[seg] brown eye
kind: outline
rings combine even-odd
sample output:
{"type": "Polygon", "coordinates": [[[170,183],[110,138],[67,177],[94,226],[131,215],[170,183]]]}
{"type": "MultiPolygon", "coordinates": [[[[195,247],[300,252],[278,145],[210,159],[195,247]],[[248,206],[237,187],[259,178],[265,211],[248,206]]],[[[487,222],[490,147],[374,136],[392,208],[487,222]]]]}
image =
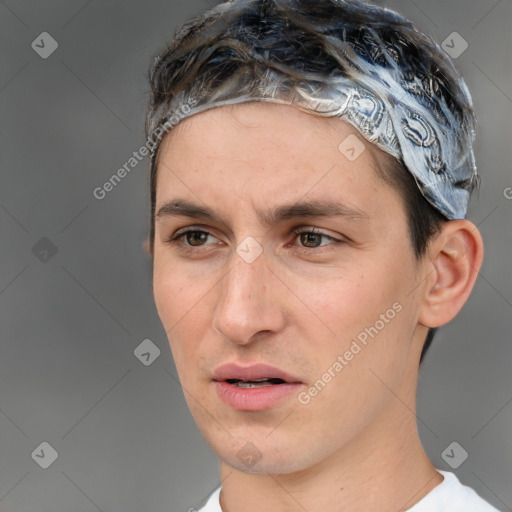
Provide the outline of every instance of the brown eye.
{"type": "Polygon", "coordinates": [[[332,245],[344,242],[313,228],[311,229],[298,229],[293,232],[300,241],[300,247],[308,249],[314,249],[322,247],[326,245],[332,245]],[[331,242],[323,245],[322,243],[324,239],[325,239],[331,242]]]}
{"type": "Polygon", "coordinates": [[[190,228],[185,230],[179,231],[174,235],[170,238],[166,240],[167,243],[174,244],[178,246],[185,250],[188,249],[192,250],[198,248],[209,245],[212,245],[212,243],[206,243],[210,236],[213,240],[215,237],[209,232],[204,230],[196,229],[192,229],[190,228]]]}
{"type": "Polygon", "coordinates": [[[191,246],[200,246],[208,239],[209,233],[204,231],[188,231],[180,236],[184,237],[191,246]]]}
{"type": "Polygon", "coordinates": [[[300,234],[300,240],[303,245],[307,247],[314,248],[319,246],[320,245],[322,236],[326,236],[317,233],[309,232],[304,232],[300,234]]]}

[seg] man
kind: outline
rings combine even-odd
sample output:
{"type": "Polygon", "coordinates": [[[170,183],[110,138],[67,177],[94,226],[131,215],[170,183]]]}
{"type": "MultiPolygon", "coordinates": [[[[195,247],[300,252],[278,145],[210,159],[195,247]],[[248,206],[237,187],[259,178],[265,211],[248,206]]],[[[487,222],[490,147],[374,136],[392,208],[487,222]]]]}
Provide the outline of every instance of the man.
{"type": "Polygon", "coordinates": [[[422,448],[414,414],[419,362],[435,328],[452,321],[469,297],[483,259],[483,242],[477,227],[465,217],[469,197],[478,180],[473,153],[474,115],[467,87],[440,48],[409,21],[394,12],[353,1],[273,0],[237,0],[219,6],[186,24],[155,63],[151,73],[152,94],[147,119],[147,135],[152,142],[150,251],[153,259],[153,289],[157,310],[167,334],[185,396],[197,425],[220,460],[221,486],[210,497],[202,512],[309,511],[345,511],[482,512],[496,510],[449,472],[436,470],[422,448]]]}

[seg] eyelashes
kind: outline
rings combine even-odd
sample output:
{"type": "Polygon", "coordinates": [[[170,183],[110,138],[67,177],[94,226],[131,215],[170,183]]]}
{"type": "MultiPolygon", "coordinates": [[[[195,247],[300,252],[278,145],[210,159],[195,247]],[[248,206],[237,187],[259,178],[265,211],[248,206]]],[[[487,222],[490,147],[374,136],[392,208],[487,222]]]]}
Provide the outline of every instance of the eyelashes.
{"type": "MultiPolygon", "coordinates": [[[[318,238],[325,238],[330,240],[333,242],[338,242],[340,241],[316,228],[304,229],[298,228],[293,231],[295,238],[300,237],[303,235],[314,236],[318,238]]],[[[322,246],[313,247],[303,246],[302,247],[311,249],[315,249],[322,246]]]]}
{"type": "MultiPolygon", "coordinates": [[[[293,241],[299,239],[301,243],[310,243],[315,244],[316,241],[320,241],[320,244],[311,246],[303,245],[288,244],[287,247],[296,247],[299,251],[311,254],[325,252],[326,248],[331,251],[334,245],[346,243],[345,240],[338,239],[316,228],[297,228],[293,230],[294,237],[293,241]],[[322,244],[323,238],[331,242],[328,244],[322,244]]],[[[189,243],[194,241],[191,235],[196,235],[195,241],[202,242],[206,242],[210,236],[216,238],[208,230],[197,227],[189,227],[179,231],[171,237],[164,241],[166,244],[172,244],[185,252],[204,252],[205,248],[219,245],[216,243],[199,243],[197,246],[189,243]]]]}

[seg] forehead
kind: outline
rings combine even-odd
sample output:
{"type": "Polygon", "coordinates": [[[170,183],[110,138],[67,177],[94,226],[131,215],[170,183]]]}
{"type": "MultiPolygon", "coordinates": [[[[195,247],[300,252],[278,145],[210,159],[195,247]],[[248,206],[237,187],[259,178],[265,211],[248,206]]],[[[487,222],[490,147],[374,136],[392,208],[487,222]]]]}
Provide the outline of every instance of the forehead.
{"type": "Polygon", "coordinates": [[[341,141],[349,135],[357,136],[364,145],[370,159],[375,161],[388,155],[362,137],[352,125],[338,117],[325,117],[304,111],[294,106],[267,101],[248,101],[235,104],[230,104],[211,108],[198,114],[191,115],[178,123],[164,139],[161,150],[177,138],[181,139],[194,136],[195,134],[207,132],[211,138],[218,136],[218,147],[225,148],[234,142],[241,142],[242,138],[248,136],[253,141],[264,141],[268,144],[270,138],[280,144],[285,140],[293,145],[307,137],[313,142],[319,143],[319,135],[323,138],[327,137],[329,142],[341,141]],[[275,139],[278,134],[279,142],[275,139]],[[269,137],[270,131],[274,134],[269,137]]]}
{"type": "Polygon", "coordinates": [[[379,177],[380,171],[392,158],[362,137],[353,126],[338,118],[324,118],[304,112],[292,106],[265,102],[249,102],[213,108],[182,120],[164,139],[159,151],[157,187],[157,203],[168,199],[170,194],[204,199],[208,197],[218,203],[244,198],[262,206],[278,199],[285,203],[304,195],[309,199],[334,199],[343,197],[345,202],[363,210],[373,195],[395,193],[379,177]]]}

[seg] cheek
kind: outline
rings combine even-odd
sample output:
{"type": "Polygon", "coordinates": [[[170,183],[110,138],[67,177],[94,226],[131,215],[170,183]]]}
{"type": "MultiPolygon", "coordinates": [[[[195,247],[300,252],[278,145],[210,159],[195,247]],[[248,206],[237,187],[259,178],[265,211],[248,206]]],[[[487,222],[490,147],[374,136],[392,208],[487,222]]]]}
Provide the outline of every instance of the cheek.
{"type": "Polygon", "coordinates": [[[179,318],[177,308],[181,302],[177,299],[183,294],[183,287],[174,277],[173,273],[167,271],[163,265],[155,261],[153,273],[153,294],[158,314],[167,333],[169,334],[169,331],[176,322],[176,318],[179,318]]]}
{"type": "Polygon", "coordinates": [[[405,265],[400,266],[388,260],[387,263],[360,265],[351,272],[345,272],[342,278],[338,277],[320,283],[313,280],[297,284],[297,295],[306,299],[300,309],[305,315],[298,315],[303,318],[296,317],[305,333],[305,341],[322,337],[321,350],[315,350],[312,361],[318,371],[324,371],[334,363],[339,355],[347,354],[351,367],[356,368],[380,367],[387,372],[390,367],[400,366],[403,362],[396,354],[401,354],[405,357],[407,352],[402,345],[414,326],[414,308],[406,295],[410,292],[411,285],[409,268],[405,265]]]}
{"type": "Polygon", "coordinates": [[[166,330],[170,329],[179,322],[186,322],[189,315],[201,301],[210,286],[205,279],[198,279],[189,273],[186,268],[169,259],[166,261],[165,256],[161,257],[155,257],[153,276],[153,291],[156,306],[160,317],[165,324],[166,330]]]}
{"type": "Polygon", "coordinates": [[[343,277],[333,277],[328,281],[316,282],[310,281],[301,283],[297,295],[305,298],[304,303],[318,316],[325,328],[331,330],[331,337],[335,335],[337,339],[348,339],[356,334],[366,326],[373,325],[381,313],[385,313],[397,299],[398,291],[393,283],[388,280],[385,269],[377,272],[374,268],[363,268],[355,272],[345,272],[343,277]]]}
{"type": "Polygon", "coordinates": [[[208,318],[206,308],[208,290],[212,287],[209,283],[192,279],[174,265],[162,265],[155,263],[153,275],[153,291],[156,308],[161,321],[167,335],[172,353],[179,371],[183,360],[192,357],[195,348],[201,339],[201,331],[205,329],[203,319],[208,318]]]}
{"type": "MultiPolygon", "coordinates": [[[[315,287],[308,305],[322,319],[322,324],[309,325],[309,330],[303,339],[306,344],[305,350],[316,371],[310,384],[314,388],[319,379],[328,385],[310,402],[320,418],[324,418],[322,411],[343,411],[339,418],[338,427],[347,432],[366,421],[371,411],[377,411],[389,396],[389,391],[379,378],[393,388],[398,385],[406,364],[408,352],[408,340],[412,335],[414,320],[414,307],[405,303],[404,291],[407,280],[407,270],[390,269],[384,265],[377,270],[374,266],[342,279],[331,280],[329,284],[322,287],[315,287]],[[322,325],[322,331],[329,334],[312,348],[311,339],[319,336],[318,325],[322,325]],[[335,334],[327,330],[323,325],[328,326],[335,334]]],[[[306,329],[307,322],[302,324],[306,329]]],[[[318,384],[320,390],[323,384],[318,384]]]]}

